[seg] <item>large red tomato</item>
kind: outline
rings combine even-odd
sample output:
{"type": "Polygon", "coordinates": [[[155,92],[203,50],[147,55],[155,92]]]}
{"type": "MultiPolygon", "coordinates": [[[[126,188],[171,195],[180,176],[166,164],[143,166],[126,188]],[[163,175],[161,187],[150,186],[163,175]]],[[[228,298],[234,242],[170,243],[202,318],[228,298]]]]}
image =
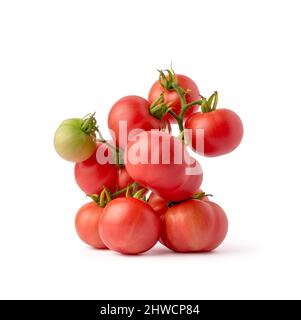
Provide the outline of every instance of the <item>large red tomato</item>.
{"type": "Polygon", "coordinates": [[[203,113],[195,113],[188,118],[185,124],[185,129],[191,129],[191,147],[198,153],[210,157],[220,156],[228,153],[234,150],[241,142],[243,135],[243,125],[239,116],[234,112],[228,109],[219,109],[203,113]],[[199,132],[199,135],[196,133],[199,132]]]}
{"type": "Polygon", "coordinates": [[[91,246],[97,248],[102,249],[106,248],[105,244],[102,241],[99,235],[98,228],[99,218],[103,213],[103,209],[94,202],[90,202],[81,207],[78,212],[76,216],[75,223],[76,230],[78,235],[82,241],[91,246]]]}
{"type": "Polygon", "coordinates": [[[116,190],[117,180],[117,174],[118,170],[117,166],[113,163],[111,151],[105,144],[99,143],[95,152],[89,159],[79,163],[75,164],[75,176],[76,182],[83,192],[87,194],[99,194],[105,186],[108,189],[113,192],[116,190]]]}
{"type": "Polygon", "coordinates": [[[156,193],[167,200],[180,201],[189,198],[199,189],[203,176],[201,168],[198,162],[190,156],[182,142],[177,138],[166,133],[157,131],[148,131],[140,134],[135,137],[135,141],[128,142],[125,152],[125,162],[126,168],[133,180],[156,193]],[[195,166],[194,174],[188,170],[195,166]]]}
{"type": "MultiPolygon", "coordinates": [[[[167,200],[166,200],[155,193],[153,192],[149,195],[148,202],[149,204],[157,214],[161,215],[167,211],[169,207],[168,206],[169,201],[167,200]]],[[[201,199],[204,201],[209,201],[209,197],[205,196],[201,199]]],[[[204,192],[201,190],[197,191],[200,192],[204,192]]]]}
{"type": "Polygon", "coordinates": [[[99,233],[102,240],[108,248],[123,254],[137,254],[142,253],[152,248],[157,242],[160,236],[160,218],[146,202],[133,198],[118,198],[113,200],[105,207],[104,211],[99,220],[99,233]]]}
{"type": "Polygon", "coordinates": [[[221,207],[215,203],[210,201],[196,200],[187,200],[168,209],[161,217],[161,241],[170,249],[179,252],[204,252],[213,250],[221,244],[226,236],[228,229],[228,221],[225,213],[221,207]]]}
{"type": "Polygon", "coordinates": [[[111,109],[108,118],[108,126],[112,133],[113,137],[116,142],[117,146],[125,149],[128,139],[138,133],[138,129],[145,131],[153,129],[157,129],[161,130],[168,126],[167,122],[159,119],[150,114],[150,103],[145,99],[141,97],[132,95],[134,96],[127,96],[122,98],[115,103],[111,109]]]}
{"type": "MultiPolygon", "coordinates": [[[[177,114],[179,114],[181,110],[181,102],[179,96],[175,90],[170,90],[163,88],[159,82],[160,81],[156,81],[151,88],[148,96],[148,100],[152,103],[159,97],[162,92],[164,93],[164,102],[170,105],[173,111],[177,114]]],[[[196,84],[193,80],[188,77],[184,75],[177,74],[175,76],[178,82],[178,85],[182,88],[187,92],[186,96],[185,96],[187,104],[200,99],[200,93],[198,88],[196,84]]],[[[188,109],[185,115],[187,117],[198,110],[199,106],[195,105],[188,109]]],[[[175,119],[168,113],[164,118],[175,124],[175,119]]]]}

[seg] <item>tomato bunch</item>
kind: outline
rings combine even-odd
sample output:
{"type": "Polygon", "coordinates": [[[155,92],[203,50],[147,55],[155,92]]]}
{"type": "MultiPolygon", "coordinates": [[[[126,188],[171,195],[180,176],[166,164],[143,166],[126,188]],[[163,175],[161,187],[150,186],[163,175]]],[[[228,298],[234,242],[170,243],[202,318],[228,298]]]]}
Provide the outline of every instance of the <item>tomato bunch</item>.
{"type": "Polygon", "coordinates": [[[75,229],[80,239],[87,244],[98,249],[110,249],[123,254],[139,254],[150,250],[159,240],[165,247],[177,252],[206,252],[216,249],[225,239],[228,229],[228,219],[223,209],[211,200],[207,194],[200,189],[204,177],[200,162],[187,151],[189,147],[197,154],[208,157],[220,156],[233,151],[241,142],[243,135],[243,124],[238,115],[230,109],[217,109],[218,95],[216,91],[207,99],[201,95],[197,84],[188,76],[177,74],[172,70],[159,71],[159,79],[151,86],[147,100],[142,97],[132,95],[121,98],[111,108],[108,117],[108,126],[112,137],[107,141],[101,134],[94,113],[81,118],[75,118],[64,120],[57,129],[54,136],[54,146],[58,154],[64,159],[74,163],[75,180],[78,186],[91,200],[79,209],[75,218],[75,229]],[[179,132],[175,135],[176,124],[179,132]]]}

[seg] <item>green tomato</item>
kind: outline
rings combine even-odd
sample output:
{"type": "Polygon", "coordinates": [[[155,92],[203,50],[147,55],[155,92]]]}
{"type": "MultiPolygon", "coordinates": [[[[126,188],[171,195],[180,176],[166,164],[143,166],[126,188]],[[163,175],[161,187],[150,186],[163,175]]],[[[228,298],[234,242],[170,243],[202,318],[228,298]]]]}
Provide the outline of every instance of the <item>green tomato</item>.
{"type": "Polygon", "coordinates": [[[92,114],[90,118],[86,119],[82,119],[76,118],[65,120],[61,123],[55,133],[54,138],[54,146],[57,153],[65,160],[78,163],[86,160],[91,157],[96,149],[96,137],[95,139],[96,121],[92,114]]]}

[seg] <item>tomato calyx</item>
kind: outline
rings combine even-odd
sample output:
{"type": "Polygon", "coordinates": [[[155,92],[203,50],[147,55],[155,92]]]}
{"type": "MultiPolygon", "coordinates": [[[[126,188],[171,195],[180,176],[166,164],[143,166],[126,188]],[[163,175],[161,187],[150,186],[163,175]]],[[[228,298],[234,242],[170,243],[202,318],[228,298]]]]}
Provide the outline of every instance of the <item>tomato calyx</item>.
{"type": "Polygon", "coordinates": [[[218,101],[218,92],[216,91],[207,99],[203,97],[201,101],[201,109],[203,113],[207,113],[216,110],[218,101]]]}
{"type": "Polygon", "coordinates": [[[150,111],[151,115],[161,120],[171,109],[170,106],[170,104],[166,104],[164,101],[164,93],[162,92],[158,98],[154,100],[150,107],[150,111]]]}
{"type": "Polygon", "coordinates": [[[146,201],[146,197],[145,195],[146,189],[143,188],[138,190],[139,186],[140,185],[136,182],[133,183],[127,186],[125,194],[125,197],[130,198],[135,198],[144,201],[146,201]]]}
{"type": "Polygon", "coordinates": [[[172,201],[168,202],[167,206],[169,207],[169,208],[184,202],[190,200],[202,200],[206,197],[211,197],[214,195],[210,194],[206,194],[205,192],[201,191],[199,192],[198,192],[191,197],[187,199],[181,200],[183,201],[177,201],[179,202],[172,201]]]}
{"type": "Polygon", "coordinates": [[[82,118],[81,130],[87,134],[92,135],[90,134],[95,134],[96,131],[98,131],[97,121],[95,117],[95,111],[94,113],[90,113],[86,115],[86,116],[82,118]]]}
{"type": "Polygon", "coordinates": [[[158,70],[159,74],[159,82],[162,87],[168,90],[175,90],[175,86],[179,84],[178,83],[175,73],[171,67],[170,69],[160,70],[158,70]],[[167,75],[164,73],[165,71],[167,74],[167,75]]]}
{"type": "Polygon", "coordinates": [[[143,188],[138,190],[139,186],[138,182],[133,182],[126,187],[116,191],[112,193],[105,187],[103,187],[102,193],[98,194],[92,194],[86,195],[90,198],[99,206],[103,208],[112,200],[125,193],[125,197],[129,197],[139,199],[145,201],[146,201],[146,197],[145,195],[146,189],[143,188]]]}
{"type": "Polygon", "coordinates": [[[104,187],[100,195],[96,194],[88,195],[87,196],[91,198],[96,204],[102,208],[103,208],[111,201],[112,197],[109,191],[104,187]]]}

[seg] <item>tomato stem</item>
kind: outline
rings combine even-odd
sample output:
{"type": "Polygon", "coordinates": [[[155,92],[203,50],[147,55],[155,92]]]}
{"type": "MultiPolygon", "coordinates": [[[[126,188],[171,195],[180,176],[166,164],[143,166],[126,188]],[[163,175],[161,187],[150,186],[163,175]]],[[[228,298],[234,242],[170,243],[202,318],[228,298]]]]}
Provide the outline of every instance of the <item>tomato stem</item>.
{"type": "MultiPolygon", "coordinates": [[[[163,110],[169,113],[177,122],[182,139],[184,142],[184,134],[181,133],[184,131],[184,120],[185,114],[189,108],[196,105],[200,105],[203,113],[214,111],[216,109],[218,101],[218,95],[217,90],[210,96],[208,100],[204,97],[200,95],[201,99],[187,103],[186,98],[187,91],[186,91],[181,87],[178,84],[177,78],[172,68],[169,70],[159,70],[159,82],[163,88],[173,91],[172,90],[176,91],[180,99],[181,105],[181,110],[179,114],[175,113],[169,105],[167,109],[163,110]],[[164,71],[168,73],[166,75],[164,71]]],[[[151,107],[151,109],[155,115],[156,112],[160,111],[160,117],[166,115],[162,113],[162,106],[164,103],[164,96],[162,92],[161,94],[154,102],[151,107]]]]}
{"type": "Polygon", "coordinates": [[[140,199],[142,198],[146,190],[145,189],[142,189],[138,190],[138,191],[134,193],[133,198],[140,199]]]}
{"type": "Polygon", "coordinates": [[[122,162],[123,156],[122,151],[116,146],[112,145],[111,143],[104,139],[101,133],[97,127],[96,133],[98,134],[98,138],[97,141],[103,143],[105,143],[114,153],[114,158],[116,166],[119,167],[123,166],[123,160],[122,162]]]}
{"type": "Polygon", "coordinates": [[[95,116],[96,113],[94,112],[95,113],[90,113],[83,118],[82,119],[81,130],[87,134],[90,134],[88,135],[95,133],[98,129],[97,122],[95,116]]]}

